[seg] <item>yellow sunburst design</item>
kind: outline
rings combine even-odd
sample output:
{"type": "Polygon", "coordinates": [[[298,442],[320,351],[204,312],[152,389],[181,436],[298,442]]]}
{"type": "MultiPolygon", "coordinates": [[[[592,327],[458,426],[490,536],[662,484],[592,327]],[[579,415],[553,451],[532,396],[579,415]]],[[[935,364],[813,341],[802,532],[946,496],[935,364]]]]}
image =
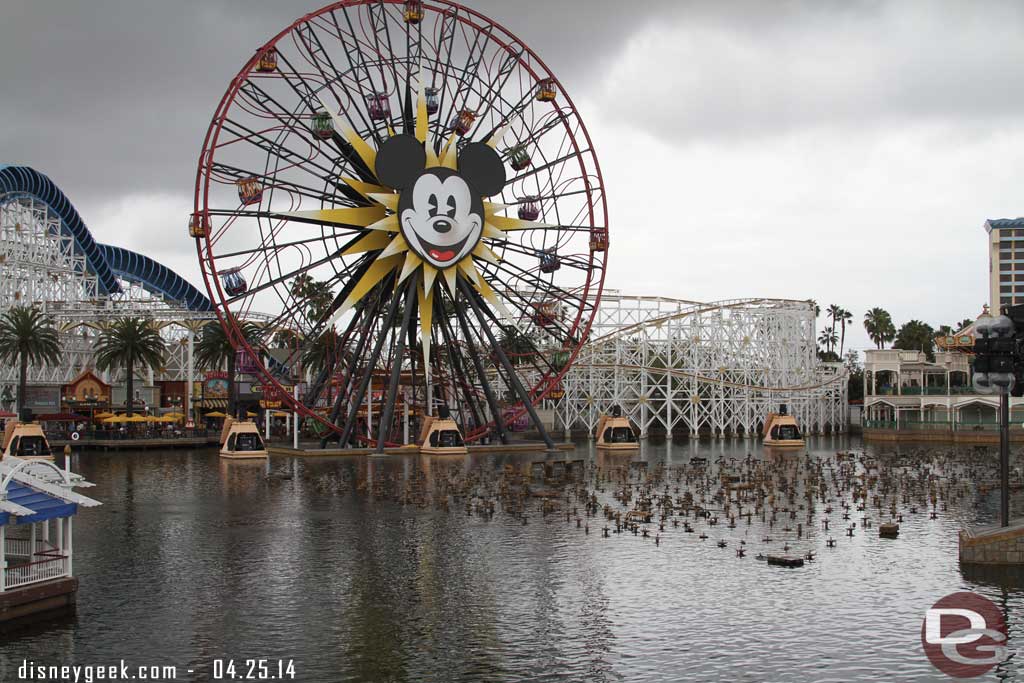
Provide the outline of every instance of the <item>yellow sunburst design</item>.
{"type": "MultiPolygon", "coordinates": [[[[352,308],[392,271],[399,270],[396,287],[422,268],[423,276],[416,280],[424,363],[429,367],[435,286],[442,282],[452,296],[457,292],[457,278],[463,278],[496,310],[513,324],[518,324],[478,269],[476,259],[496,264],[501,260],[485,241],[500,242],[507,240],[511,231],[545,227],[549,225],[498,215],[514,205],[484,201],[484,223],[479,241],[469,254],[446,268],[437,268],[412,251],[401,232],[397,214],[400,195],[392,188],[342,176],[340,181],[373,203],[367,207],[327,209],[290,212],[283,215],[304,221],[331,226],[363,229],[363,235],[351,246],[344,251],[344,255],[376,252],[373,263],[367,268],[327,325],[332,325],[352,308]]],[[[414,137],[426,147],[426,168],[447,168],[458,172],[457,135],[453,132],[445,141],[436,155],[427,140],[429,124],[425,91],[426,81],[421,68],[414,137]]],[[[360,158],[370,169],[374,169],[377,151],[365,140],[358,136],[343,117],[336,113],[321,99],[322,107],[331,114],[336,131],[349,142],[360,158]]],[[[505,125],[485,142],[493,148],[499,144],[509,125],[505,125]]]]}

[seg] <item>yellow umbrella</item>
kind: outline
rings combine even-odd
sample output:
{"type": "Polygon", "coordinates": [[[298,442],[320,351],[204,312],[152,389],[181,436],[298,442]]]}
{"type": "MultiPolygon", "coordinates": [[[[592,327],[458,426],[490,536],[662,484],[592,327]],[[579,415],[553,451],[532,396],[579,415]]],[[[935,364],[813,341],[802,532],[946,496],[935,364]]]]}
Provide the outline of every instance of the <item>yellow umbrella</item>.
{"type": "Polygon", "coordinates": [[[145,416],[145,421],[147,422],[154,423],[160,421],[159,417],[152,415],[148,415],[150,416],[145,416]]]}
{"type": "Polygon", "coordinates": [[[212,418],[226,418],[227,416],[224,412],[214,411],[205,414],[205,417],[212,418]]]}
{"type": "Polygon", "coordinates": [[[171,415],[166,415],[156,420],[163,423],[174,423],[178,421],[178,418],[174,417],[171,415]]]}
{"type": "Polygon", "coordinates": [[[96,419],[101,419],[110,418],[115,416],[114,414],[106,411],[102,411],[104,412],[98,413],[95,416],[96,419]]]}
{"type": "Polygon", "coordinates": [[[164,417],[171,417],[175,419],[179,419],[184,418],[184,414],[177,412],[171,412],[166,414],[165,413],[164,417]]]}
{"type": "Polygon", "coordinates": [[[128,418],[124,418],[124,422],[135,423],[142,423],[147,421],[147,418],[141,415],[136,414],[128,418]]]}
{"type": "Polygon", "coordinates": [[[103,423],[107,424],[120,423],[126,421],[125,417],[113,416],[102,420],[103,423]]]}

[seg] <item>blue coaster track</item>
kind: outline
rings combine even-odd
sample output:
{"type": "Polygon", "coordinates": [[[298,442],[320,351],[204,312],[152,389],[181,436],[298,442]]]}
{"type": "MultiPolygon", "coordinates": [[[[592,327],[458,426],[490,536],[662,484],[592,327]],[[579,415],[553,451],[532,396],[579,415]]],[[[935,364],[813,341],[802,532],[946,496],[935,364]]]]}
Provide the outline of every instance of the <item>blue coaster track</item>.
{"type": "Polygon", "coordinates": [[[137,282],[149,292],[163,296],[166,300],[179,302],[190,310],[207,311],[212,309],[209,299],[175,272],[147,256],[119,247],[96,242],[81,217],[68,198],[49,177],[29,167],[0,164],[0,197],[7,199],[23,197],[30,197],[46,205],[60,220],[62,233],[73,238],[76,250],[85,258],[88,270],[96,276],[101,293],[109,295],[122,292],[119,279],[137,282]]]}

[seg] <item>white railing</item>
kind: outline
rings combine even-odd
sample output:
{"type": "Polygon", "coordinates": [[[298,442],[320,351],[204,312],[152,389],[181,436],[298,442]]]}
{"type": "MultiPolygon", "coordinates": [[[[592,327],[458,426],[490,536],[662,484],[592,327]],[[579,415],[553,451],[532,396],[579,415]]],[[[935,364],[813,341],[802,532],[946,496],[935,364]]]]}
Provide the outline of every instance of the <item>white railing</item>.
{"type": "Polygon", "coordinates": [[[68,576],[68,557],[63,555],[36,555],[33,562],[7,567],[4,571],[4,590],[39,582],[68,576]]]}
{"type": "MultiPolygon", "coordinates": [[[[26,538],[5,538],[5,555],[9,563],[12,556],[27,558],[31,555],[30,548],[31,539],[26,538]]],[[[35,553],[54,554],[58,549],[48,542],[41,539],[36,539],[35,553]]]]}
{"type": "Polygon", "coordinates": [[[59,549],[48,542],[40,539],[36,540],[34,553],[30,552],[31,540],[24,538],[7,538],[4,543],[6,567],[3,571],[3,586],[5,590],[69,575],[67,556],[60,553],[59,549]]]}

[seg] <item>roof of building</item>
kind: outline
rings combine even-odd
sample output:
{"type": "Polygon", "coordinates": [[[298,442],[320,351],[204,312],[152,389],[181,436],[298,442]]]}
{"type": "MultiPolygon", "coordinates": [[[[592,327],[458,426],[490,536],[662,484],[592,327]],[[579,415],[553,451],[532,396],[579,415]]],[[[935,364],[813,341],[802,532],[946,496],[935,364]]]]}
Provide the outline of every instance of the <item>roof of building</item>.
{"type": "MultiPolygon", "coordinates": [[[[16,515],[16,522],[20,524],[44,521],[51,519],[66,517],[76,514],[78,506],[37,490],[29,486],[12,481],[7,488],[5,501],[24,508],[32,513],[16,515]]],[[[0,524],[7,524],[10,520],[12,513],[5,511],[0,511],[0,524]]]]}
{"type": "Polygon", "coordinates": [[[99,502],[70,490],[72,486],[93,486],[78,475],[63,473],[53,463],[29,463],[16,458],[6,458],[0,461],[0,481],[6,481],[5,495],[0,495],[0,527],[14,521],[19,524],[42,521],[76,514],[79,505],[86,507],[98,506],[99,502]],[[70,486],[64,484],[65,479],[69,481],[70,486]]]}
{"type": "Polygon", "coordinates": [[[1024,217],[1019,217],[1015,218],[991,219],[986,219],[984,226],[987,232],[991,232],[992,229],[1017,228],[1024,228],[1024,217]]]}

